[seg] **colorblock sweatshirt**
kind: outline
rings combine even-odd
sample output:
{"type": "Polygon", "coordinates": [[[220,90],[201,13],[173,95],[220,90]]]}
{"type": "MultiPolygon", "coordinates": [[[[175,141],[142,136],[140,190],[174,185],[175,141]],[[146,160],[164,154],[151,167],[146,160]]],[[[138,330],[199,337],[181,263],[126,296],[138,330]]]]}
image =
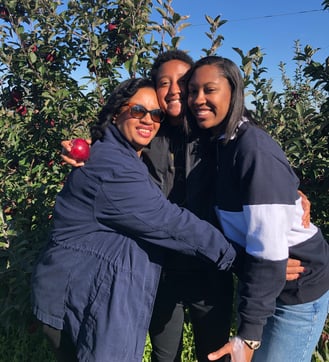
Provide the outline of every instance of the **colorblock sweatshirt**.
{"type": "Polygon", "coordinates": [[[248,121],[243,119],[234,138],[225,145],[218,138],[216,150],[217,154],[216,213],[225,236],[241,248],[238,265],[238,273],[241,283],[241,301],[239,307],[241,323],[238,333],[244,339],[261,340],[263,327],[267,318],[274,313],[277,299],[286,304],[301,304],[317,299],[329,289],[329,245],[324,239],[319,228],[312,224],[309,228],[304,228],[301,222],[303,211],[300,197],[298,193],[299,180],[290,166],[284,153],[277,143],[265,132],[248,121]],[[301,260],[306,269],[299,279],[292,281],[286,281],[286,266],[288,257],[301,260]]]}

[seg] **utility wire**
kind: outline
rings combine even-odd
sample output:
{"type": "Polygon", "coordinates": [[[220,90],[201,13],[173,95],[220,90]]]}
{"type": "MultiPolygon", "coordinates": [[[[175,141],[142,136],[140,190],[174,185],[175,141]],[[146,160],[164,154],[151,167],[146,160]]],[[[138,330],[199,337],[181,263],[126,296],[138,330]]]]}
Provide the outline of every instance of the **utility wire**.
{"type": "Polygon", "coordinates": [[[276,14],[260,16],[258,17],[253,17],[247,18],[235,19],[229,20],[232,21],[245,21],[259,19],[271,18],[276,17],[287,16],[303,14],[315,12],[325,11],[321,9],[318,10],[308,10],[295,12],[289,13],[276,14]]]}
{"type": "MultiPolygon", "coordinates": [[[[226,20],[229,22],[237,22],[253,20],[258,19],[264,19],[278,17],[287,16],[304,14],[308,13],[321,12],[325,10],[321,9],[315,10],[316,9],[312,10],[308,10],[295,12],[289,13],[276,14],[266,15],[262,16],[245,18],[226,20]]],[[[201,24],[189,25],[192,27],[196,26],[200,26],[209,25],[205,23],[201,24]]],[[[223,14],[218,14],[221,15],[223,14]]]]}

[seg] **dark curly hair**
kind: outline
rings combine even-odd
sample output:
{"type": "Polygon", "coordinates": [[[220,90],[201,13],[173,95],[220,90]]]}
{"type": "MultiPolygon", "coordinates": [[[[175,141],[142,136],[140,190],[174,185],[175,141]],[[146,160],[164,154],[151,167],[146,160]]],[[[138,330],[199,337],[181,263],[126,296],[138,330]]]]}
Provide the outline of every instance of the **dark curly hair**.
{"type": "Polygon", "coordinates": [[[191,67],[194,63],[193,59],[185,52],[181,50],[176,49],[172,50],[169,50],[165,52],[159,54],[157,58],[155,60],[152,66],[150,74],[152,80],[156,85],[156,78],[158,71],[162,64],[172,60],[179,60],[188,64],[189,64],[191,67]]]}
{"type": "Polygon", "coordinates": [[[150,79],[140,78],[133,78],[124,81],[117,86],[113,91],[109,97],[107,102],[100,112],[98,116],[98,122],[90,128],[91,138],[93,143],[98,140],[102,140],[105,134],[105,131],[109,125],[120,111],[121,107],[130,100],[131,97],[136,94],[139,89],[144,88],[150,88],[154,89],[154,84],[150,79]]]}

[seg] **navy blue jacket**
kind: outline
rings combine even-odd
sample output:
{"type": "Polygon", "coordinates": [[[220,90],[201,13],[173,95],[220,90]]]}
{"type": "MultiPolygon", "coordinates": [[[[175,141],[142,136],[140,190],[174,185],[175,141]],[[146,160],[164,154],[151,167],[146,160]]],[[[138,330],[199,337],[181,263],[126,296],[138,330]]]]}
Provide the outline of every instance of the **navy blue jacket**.
{"type": "MultiPolygon", "coordinates": [[[[172,126],[165,120],[156,136],[148,146],[144,148],[142,155],[143,162],[147,165],[151,177],[170,201],[188,209],[200,218],[218,226],[215,214],[213,209],[214,201],[214,191],[215,169],[214,157],[210,157],[209,143],[210,143],[208,134],[199,129],[196,135],[193,133],[188,135],[184,130],[182,126],[172,126]]],[[[173,272],[182,272],[186,275],[187,272],[216,272],[212,265],[205,263],[200,259],[172,251],[168,250],[166,254],[166,258],[164,269],[173,272]]]]}
{"type": "Polygon", "coordinates": [[[240,260],[239,276],[242,282],[241,301],[239,308],[241,323],[239,333],[244,339],[261,340],[263,327],[267,318],[273,314],[277,299],[286,304],[299,304],[316,300],[329,289],[329,246],[316,226],[312,224],[309,228],[304,228],[301,223],[303,212],[300,197],[297,192],[299,181],[289,164],[284,153],[275,141],[259,128],[245,120],[241,124],[235,137],[225,145],[219,139],[217,153],[217,168],[218,178],[216,194],[216,211],[225,236],[239,245],[244,252],[240,260]],[[286,281],[286,265],[288,257],[301,260],[306,269],[299,279],[292,281],[286,281]]]}
{"type": "Polygon", "coordinates": [[[66,329],[77,346],[79,361],[93,361],[126,362],[141,361],[164,253],[167,248],[204,259],[215,264],[221,270],[229,269],[234,259],[235,251],[218,230],[195,216],[190,212],[170,203],[150,178],[148,170],[136,152],[115,127],[111,125],[107,131],[103,142],[98,141],[92,146],[90,159],[84,167],[73,170],[56,200],[51,241],[41,256],[33,275],[32,284],[32,297],[34,313],[41,321],[59,329],[66,329]]]}

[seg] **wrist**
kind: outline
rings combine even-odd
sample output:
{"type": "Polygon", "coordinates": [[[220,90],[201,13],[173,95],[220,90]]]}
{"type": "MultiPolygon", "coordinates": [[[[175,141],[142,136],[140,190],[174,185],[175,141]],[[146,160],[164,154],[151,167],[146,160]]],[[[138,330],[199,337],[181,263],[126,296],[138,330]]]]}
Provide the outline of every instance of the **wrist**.
{"type": "Polygon", "coordinates": [[[244,343],[246,345],[252,350],[256,350],[260,348],[261,344],[261,341],[253,340],[243,339],[245,338],[239,337],[244,343]]]}

